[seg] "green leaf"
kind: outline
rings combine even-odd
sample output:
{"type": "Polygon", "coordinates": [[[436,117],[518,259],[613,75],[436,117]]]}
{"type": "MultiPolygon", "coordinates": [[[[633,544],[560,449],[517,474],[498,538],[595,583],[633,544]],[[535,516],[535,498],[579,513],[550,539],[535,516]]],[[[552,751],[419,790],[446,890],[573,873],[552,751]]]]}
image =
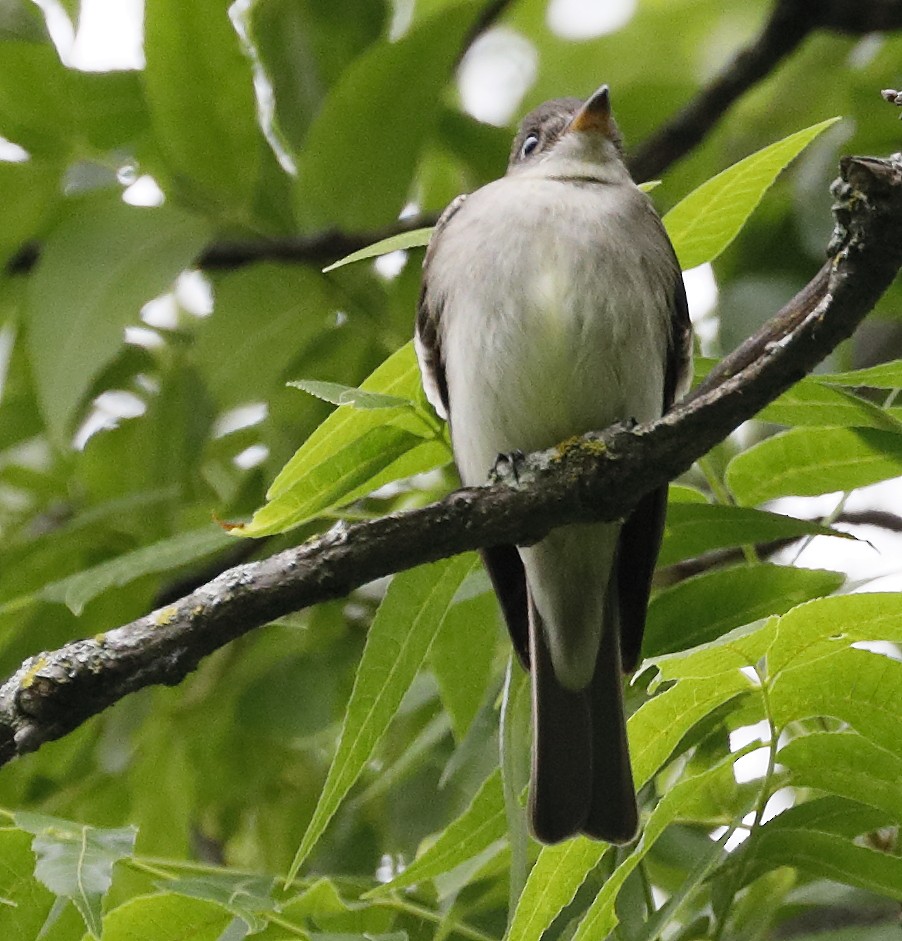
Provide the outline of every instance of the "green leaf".
{"type": "Polygon", "coordinates": [[[902,423],[881,407],[844,389],[821,383],[810,379],[803,379],[756,415],[756,419],[785,425],[867,427],[902,433],[902,423]]]}
{"type": "Polygon", "coordinates": [[[434,127],[441,107],[442,91],[452,77],[455,60],[464,38],[482,7],[467,1],[443,10],[416,27],[397,42],[379,41],[349,66],[327,96],[310,127],[298,164],[296,203],[299,218],[309,228],[325,225],[353,230],[379,226],[398,216],[406,201],[420,153],[434,127]]]}
{"type": "Polygon", "coordinates": [[[767,654],[769,699],[773,720],[781,727],[798,720],[813,717],[833,717],[846,723],[869,742],[902,758],[902,738],[897,710],[889,706],[902,698],[902,664],[887,657],[848,646],[863,641],[881,640],[902,643],[902,593],[874,593],[839,596],[802,605],[785,615],[776,622],[775,638],[767,654]]]}
{"type": "MultiPolygon", "coordinates": [[[[729,906],[727,911],[719,910],[718,915],[726,920],[726,929],[723,933],[723,937],[749,938],[759,940],[773,936],[773,926],[784,916],[788,893],[798,889],[800,880],[797,873],[787,867],[778,867],[755,880],[744,893],[738,894],[729,906]]],[[[714,891],[718,895],[725,895],[729,888],[719,879],[714,891]]],[[[837,941],[837,939],[822,935],[819,941],[837,941]]],[[[797,935],[794,941],[803,941],[797,935]]]]}
{"type": "Polygon", "coordinates": [[[50,38],[42,14],[36,5],[26,0],[5,0],[0,6],[0,42],[6,43],[14,41],[19,41],[35,43],[50,43],[50,38]]]}
{"type": "Polygon", "coordinates": [[[855,642],[870,641],[885,641],[902,644],[902,593],[875,592],[844,595],[821,599],[801,605],[781,617],[776,624],[775,638],[767,653],[768,673],[775,678],[788,668],[829,656],[855,642]]]}
{"type": "Polygon", "coordinates": [[[580,836],[557,845],[544,847],[528,878],[506,937],[508,941],[539,941],[558,914],[571,902],[588,874],[611,849],[610,845],[580,836]]]}
{"type": "Polygon", "coordinates": [[[751,869],[747,870],[747,863],[757,859],[753,866],[762,875],[771,863],[775,869],[780,867],[779,859],[772,856],[767,846],[791,841],[794,834],[813,832],[830,835],[851,845],[854,837],[874,831],[891,823],[884,813],[855,801],[833,796],[826,796],[798,803],[767,822],[763,827],[757,830],[732,854],[719,875],[719,879],[736,879],[736,886],[753,881],[760,877],[751,869]],[[759,857],[759,844],[764,847],[759,857]]]}
{"type": "Polygon", "coordinates": [[[433,227],[426,227],[405,232],[385,238],[342,258],[323,269],[324,273],[328,272],[352,263],[380,256],[396,251],[426,246],[431,238],[433,227]]]}
{"type": "MultiPolygon", "coordinates": [[[[31,877],[35,860],[30,848],[31,835],[19,830],[8,828],[0,831],[0,936],[11,941],[27,941],[38,938],[54,902],[54,896],[37,880],[31,877]]],[[[79,920],[77,930],[84,929],[79,920]]]]}
{"type": "Polygon", "coordinates": [[[514,665],[512,653],[508,658],[502,699],[499,732],[500,757],[510,859],[509,872],[509,911],[515,911],[526,885],[530,869],[530,834],[522,800],[530,784],[530,770],[532,694],[532,683],[529,675],[514,665]]]}
{"type": "Polygon", "coordinates": [[[295,920],[313,917],[318,923],[329,916],[345,914],[348,910],[348,906],[335,884],[329,878],[321,877],[312,882],[310,886],[283,906],[283,911],[295,920]]]}
{"type": "Polygon", "coordinates": [[[285,531],[368,494],[386,483],[440,466],[447,462],[447,449],[443,443],[424,441],[422,437],[391,425],[385,425],[370,430],[301,478],[289,489],[282,491],[256,512],[250,523],[231,528],[236,535],[256,537],[285,531]]]}
{"type": "MultiPolygon", "coordinates": [[[[696,775],[679,780],[658,803],[645,825],[638,844],[605,882],[586,913],[573,937],[573,941],[589,941],[600,938],[607,938],[619,922],[615,909],[617,895],[627,878],[636,868],[668,826],[676,820],[693,816],[693,808],[696,803],[710,804],[712,799],[716,801],[720,795],[735,788],[733,773],[733,755],[728,755],[708,769],[696,775]]],[[[709,867],[724,850],[715,843],[711,845],[715,857],[705,861],[709,867]]]]}
{"type": "Polygon", "coordinates": [[[327,3],[290,0],[258,0],[247,9],[247,27],[258,57],[272,86],[274,99],[273,130],[296,152],[300,151],[304,136],[326,93],[353,59],[382,34],[388,10],[386,0],[331,0],[327,3]]]}
{"type": "Polygon", "coordinates": [[[774,639],[779,618],[773,617],[761,623],[755,623],[738,628],[712,642],[688,650],[662,656],[648,661],[658,668],[664,680],[680,678],[708,678],[732,673],[757,664],[767,652],[774,639]]]}
{"type": "Polygon", "coordinates": [[[141,305],[167,289],[177,275],[192,262],[207,238],[208,230],[204,222],[172,207],[135,208],[107,195],[78,202],[64,221],[46,238],[40,259],[28,283],[29,346],[40,405],[54,439],[63,442],[77,410],[98,374],[122,348],[124,326],[138,322],[141,305]]]}
{"type": "Polygon", "coordinates": [[[447,713],[440,710],[409,743],[402,754],[395,761],[381,768],[379,776],[353,798],[348,801],[347,808],[355,811],[360,807],[392,791],[399,793],[396,789],[402,786],[404,781],[434,763],[436,746],[444,740],[450,737],[451,723],[447,713]]]}
{"type": "Polygon", "coordinates": [[[799,829],[771,829],[766,825],[759,831],[753,853],[745,858],[746,866],[742,869],[743,883],[747,884],[764,873],[780,866],[793,866],[810,875],[854,886],[902,901],[902,858],[861,846],[835,834],[799,829]]]}
{"type": "MultiPolygon", "coordinates": [[[[158,374],[161,384],[157,392],[148,399],[146,412],[136,421],[122,421],[116,428],[90,437],[79,461],[83,479],[93,494],[114,500],[125,494],[170,489],[173,510],[177,497],[183,500],[201,491],[205,503],[199,517],[209,522],[209,498],[203,486],[199,467],[202,447],[210,439],[214,414],[203,383],[186,358],[176,357],[170,361],[169,368],[158,374]]],[[[153,527],[151,538],[155,538],[159,528],[153,527]]]]}
{"type": "Polygon", "coordinates": [[[810,496],[837,491],[851,490],[897,476],[902,474],[902,435],[870,428],[797,428],[772,436],[734,457],[727,468],[726,481],[740,503],[750,505],[789,495],[810,496]]]}
{"type": "Polygon", "coordinates": [[[335,324],[335,313],[343,303],[326,279],[304,266],[264,263],[239,269],[217,279],[213,314],[199,323],[193,355],[219,405],[226,407],[267,399],[291,376],[289,369],[312,344],[339,329],[335,324]],[[253,317],[253,329],[247,329],[250,311],[253,317]]]}
{"type": "Polygon", "coordinates": [[[132,151],[138,140],[147,136],[150,120],[143,92],[141,73],[130,70],[99,72],[71,70],[69,74],[70,92],[74,119],[77,123],[77,141],[79,146],[99,152],[101,162],[108,151],[118,149],[132,151]]]}
{"type": "Polygon", "coordinates": [[[418,400],[420,386],[419,373],[412,343],[408,342],[375,370],[361,385],[361,391],[403,399],[405,407],[369,409],[340,407],[318,427],[278,474],[267,494],[269,502],[256,513],[251,524],[234,529],[235,534],[255,536],[280,531],[365,495],[383,484],[440,466],[450,461],[450,450],[439,435],[437,420],[430,414],[409,408],[409,402],[418,400]]]}
{"type": "Polygon", "coordinates": [[[303,390],[314,396],[337,406],[348,405],[358,409],[415,408],[415,403],[408,399],[371,392],[339,383],[314,380],[296,380],[288,383],[289,386],[303,390]]]}
{"type": "MultiPolygon", "coordinates": [[[[280,472],[266,495],[272,500],[289,490],[295,483],[355,440],[377,427],[386,423],[389,416],[382,412],[341,408],[332,413],[311,435],[280,472]]],[[[400,397],[406,400],[416,400],[420,386],[420,376],[413,344],[410,340],[384,361],[359,387],[363,390],[400,397]]],[[[422,430],[422,423],[403,408],[394,417],[394,424],[409,431],[422,430]]]]}
{"type": "Polygon", "coordinates": [[[359,665],[336,752],[320,799],[292,864],[287,880],[293,879],[373,753],[395,714],[406,692],[420,668],[463,580],[476,563],[472,555],[463,555],[399,574],[392,581],[368,633],[366,645],[359,665]]]}
{"type": "Polygon", "coordinates": [[[833,654],[783,670],[771,683],[770,704],[774,720],[781,727],[798,720],[814,717],[831,717],[841,720],[879,747],[889,749],[902,759],[902,730],[895,705],[902,700],[902,663],[881,655],[855,648],[841,648],[833,654]]]}
{"type": "Polygon", "coordinates": [[[242,221],[251,202],[259,168],[261,147],[265,146],[257,122],[251,62],[242,49],[229,17],[227,0],[146,0],[144,15],[144,47],[147,62],[143,74],[157,145],[165,156],[173,178],[197,206],[211,208],[237,222],[242,221]]]}
{"type": "Polygon", "coordinates": [[[782,169],[821,133],[840,119],[832,118],[795,133],[751,155],[710,179],[687,196],[666,214],[664,222],[684,270],[712,261],[731,243],[782,169]]]}
{"type": "Polygon", "coordinates": [[[391,881],[367,893],[366,897],[371,898],[433,878],[451,870],[482,852],[493,843],[502,839],[507,831],[500,769],[496,769],[484,782],[466,810],[444,830],[432,844],[400,874],[391,881]]]}
{"type": "Polygon", "coordinates": [[[458,595],[434,641],[430,654],[430,661],[439,689],[442,701],[452,721],[456,740],[462,741],[482,702],[490,675],[496,648],[498,617],[497,601],[492,593],[485,593],[463,600],[458,595]]]}
{"type": "Polygon", "coordinates": [[[148,117],[138,73],[131,71],[87,72],[64,68],[53,46],[2,42],[0,46],[0,128],[5,136],[26,148],[34,156],[67,157],[71,154],[89,158],[97,156],[101,162],[110,162],[105,151],[130,147],[147,129],[148,117]]]}
{"type": "Polygon", "coordinates": [[[202,558],[226,547],[230,543],[229,536],[218,527],[207,526],[200,529],[185,532],[122,555],[47,585],[36,593],[37,598],[66,604],[75,615],[80,615],[89,602],[112,587],[122,587],[145,575],[169,571],[202,558]]]}
{"type": "Polygon", "coordinates": [[[43,432],[44,424],[38,409],[32,378],[32,374],[23,333],[18,326],[18,320],[24,307],[25,279],[7,279],[0,292],[0,343],[4,348],[0,355],[0,372],[2,376],[0,383],[0,451],[5,451],[14,445],[35,437],[43,432]]]}
{"type": "Polygon", "coordinates": [[[668,501],[673,504],[682,503],[694,503],[708,504],[708,498],[701,490],[687,485],[670,483],[668,490],[668,501]]]}
{"type": "Polygon", "coordinates": [[[132,827],[117,829],[100,829],[33,812],[19,811],[14,816],[16,826],[34,835],[32,849],[37,859],[35,877],[58,897],[70,899],[76,906],[92,936],[99,939],[101,934],[101,902],[112,883],[112,872],[115,861],[132,856],[137,830],[132,827]]]}
{"type": "Polygon", "coordinates": [[[746,507],[700,502],[671,502],[668,509],[663,542],[658,561],[659,566],[665,566],[721,548],[761,543],[812,535],[823,535],[854,539],[848,534],[814,522],[746,507]]]}
{"type": "Polygon", "coordinates": [[[712,570],[687,579],[656,594],[650,603],[643,647],[644,655],[653,657],[709,642],[737,627],[770,615],[785,613],[799,603],[831,593],[841,586],[845,577],[840,573],[763,563],[712,570]],[[722,604],[725,597],[730,599],[729,605],[722,604]]]}
{"type": "MultiPolygon", "coordinates": [[[[281,907],[281,914],[295,924],[312,925],[330,934],[311,933],[310,938],[353,938],[357,941],[363,941],[372,937],[382,937],[384,932],[390,931],[395,921],[395,916],[390,907],[377,905],[361,904],[345,900],[331,880],[319,877],[309,888],[281,907]]],[[[281,939],[285,936],[279,931],[277,937],[281,939]]]]}
{"type": "Polygon", "coordinates": [[[0,130],[3,136],[21,145],[33,155],[60,157],[67,156],[71,146],[71,138],[77,134],[78,124],[73,110],[71,73],[63,67],[54,46],[15,42],[1,42],[0,47],[0,130]]]}
{"type": "Polygon", "coordinates": [[[883,811],[898,822],[902,822],[902,757],[853,732],[814,732],[790,742],[780,750],[777,761],[792,770],[792,784],[815,788],[854,800],[861,801],[883,811]]]}
{"type": "Polygon", "coordinates": [[[820,374],[810,377],[815,381],[827,384],[835,384],[854,387],[867,387],[881,389],[891,389],[902,388],[902,359],[897,359],[892,361],[867,368],[846,372],[827,374],[820,374]]]}
{"type": "MultiPolygon", "coordinates": [[[[772,832],[778,829],[798,829],[832,833],[849,839],[880,828],[887,823],[886,815],[863,803],[835,796],[827,796],[812,799],[796,804],[766,823],[765,829],[772,832]]],[[[756,837],[753,833],[747,844],[738,850],[738,855],[744,853],[746,845],[754,845],[756,837]]]]}
{"type": "Polygon", "coordinates": [[[167,880],[161,883],[161,888],[183,896],[215,902],[240,918],[251,932],[261,931],[267,926],[262,914],[275,911],[278,906],[272,895],[275,884],[274,877],[221,870],[208,872],[197,876],[167,880]]]}
{"type": "Polygon", "coordinates": [[[132,898],[112,910],[103,920],[103,941],[184,941],[189,938],[193,941],[220,941],[228,936],[224,933],[235,918],[228,909],[211,901],[174,894],[163,893],[132,898]]]}
{"type": "Polygon", "coordinates": [[[739,695],[752,689],[751,681],[737,668],[707,678],[687,677],[645,703],[627,720],[634,779],[637,789],[643,787],[671,756],[682,738],[699,722],[716,709],[739,695]]]}
{"type": "Polygon", "coordinates": [[[23,163],[0,162],[0,203],[3,207],[3,225],[0,229],[0,266],[4,265],[27,241],[37,235],[42,224],[61,197],[60,169],[56,164],[33,161],[23,163]]]}

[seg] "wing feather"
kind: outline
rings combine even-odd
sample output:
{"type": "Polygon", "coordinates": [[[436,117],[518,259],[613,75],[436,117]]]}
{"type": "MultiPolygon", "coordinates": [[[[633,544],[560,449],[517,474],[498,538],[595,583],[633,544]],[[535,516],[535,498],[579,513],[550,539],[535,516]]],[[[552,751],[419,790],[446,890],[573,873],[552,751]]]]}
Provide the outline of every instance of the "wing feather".
{"type": "Polygon", "coordinates": [[[417,310],[414,343],[426,397],[440,416],[446,420],[450,418],[449,401],[442,347],[442,317],[443,301],[430,290],[429,270],[438,242],[447,223],[459,211],[467,196],[461,195],[452,201],[439,217],[428,246],[423,265],[423,275],[417,310]]]}
{"type": "MultiPolygon", "coordinates": [[[[628,673],[634,671],[639,662],[653,575],[663,535],[669,487],[665,484],[644,496],[623,525],[619,541],[616,567],[621,643],[621,659],[623,670],[628,673]]],[[[686,390],[691,379],[692,333],[683,279],[677,266],[674,279],[669,342],[665,378],[663,412],[667,411],[686,390]]]]}

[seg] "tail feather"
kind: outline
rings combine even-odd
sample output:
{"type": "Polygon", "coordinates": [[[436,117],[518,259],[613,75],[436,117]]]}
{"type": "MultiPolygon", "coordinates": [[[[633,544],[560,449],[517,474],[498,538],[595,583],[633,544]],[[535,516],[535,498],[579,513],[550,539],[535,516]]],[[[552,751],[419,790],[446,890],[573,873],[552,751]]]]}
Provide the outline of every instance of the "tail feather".
{"type": "MultiPolygon", "coordinates": [[[[638,815],[629,758],[622,698],[619,641],[616,620],[607,615],[592,679],[588,687],[576,693],[563,687],[555,676],[541,618],[530,597],[529,608],[529,631],[534,723],[532,779],[529,808],[533,834],[543,843],[555,843],[579,833],[615,844],[632,841],[638,827],[638,815]]],[[[611,598],[607,605],[608,613],[616,609],[616,599],[611,598]]]]}
{"type": "Polygon", "coordinates": [[[629,755],[623,702],[620,639],[620,632],[616,615],[618,605],[613,577],[606,601],[605,625],[592,681],[586,692],[591,725],[592,783],[589,811],[581,832],[590,837],[620,844],[633,841],[638,829],[638,811],[629,755]]]}
{"type": "Polygon", "coordinates": [[[591,733],[588,701],[584,692],[573,692],[566,689],[556,679],[540,616],[530,596],[529,603],[529,630],[532,685],[533,728],[532,770],[529,809],[533,833],[542,843],[556,843],[580,832],[588,814],[591,796],[591,733]]]}

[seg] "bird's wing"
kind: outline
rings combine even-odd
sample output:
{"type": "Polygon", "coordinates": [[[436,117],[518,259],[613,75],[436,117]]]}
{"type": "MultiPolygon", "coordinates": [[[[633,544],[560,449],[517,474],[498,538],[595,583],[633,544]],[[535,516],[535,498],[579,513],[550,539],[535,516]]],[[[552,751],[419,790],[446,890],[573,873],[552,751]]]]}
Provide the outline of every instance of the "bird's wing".
{"type": "Polygon", "coordinates": [[[449,419],[449,399],[441,346],[442,338],[441,321],[443,302],[430,291],[429,269],[443,231],[452,217],[458,212],[466,199],[466,195],[460,195],[449,204],[440,216],[432,233],[423,264],[423,276],[417,308],[414,343],[426,397],[443,419],[449,419]]]}
{"type": "MultiPolygon", "coordinates": [[[[448,222],[461,208],[467,196],[458,196],[445,210],[438,220],[426,253],[422,285],[418,303],[415,336],[415,347],[426,396],[441,417],[451,421],[449,400],[443,355],[441,322],[443,302],[430,288],[429,270],[437,245],[448,222]]],[[[523,665],[528,668],[528,615],[525,572],[519,554],[514,546],[502,545],[482,550],[481,555],[498,597],[516,651],[523,665]]]]}
{"type": "MultiPolygon", "coordinates": [[[[624,672],[632,672],[639,663],[652,578],[662,540],[669,487],[665,484],[644,496],[624,524],[620,535],[616,568],[621,640],[621,659],[624,672]]],[[[675,266],[667,364],[666,362],[663,411],[667,411],[686,390],[691,379],[692,333],[685,290],[680,270],[675,266]]]]}
{"type": "Polygon", "coordinates": [[[676,400],[680,398],[688,391],[692,376],[693,335],[684,283],[678,265],[675,272],[673,301],[671,312],[670,332],[667,367],[665,377],[665,391],[663,408],[665,412],[671,408],[676,400]]]}

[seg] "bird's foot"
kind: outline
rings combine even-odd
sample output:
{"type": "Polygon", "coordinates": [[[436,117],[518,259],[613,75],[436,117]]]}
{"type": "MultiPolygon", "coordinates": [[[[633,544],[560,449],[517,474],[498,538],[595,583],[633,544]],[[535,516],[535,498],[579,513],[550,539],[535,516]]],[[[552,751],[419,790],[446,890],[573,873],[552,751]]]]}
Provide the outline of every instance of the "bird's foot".
{"type": "Polygon", "coordinates": [[[520,472],[526,462],[526,457],[523,451],[516,449],[508,453],[499,453],[490,472],[490,480],[494,483],[501,483],[511,479],[519,485],[520,479],[520,472]]]}

